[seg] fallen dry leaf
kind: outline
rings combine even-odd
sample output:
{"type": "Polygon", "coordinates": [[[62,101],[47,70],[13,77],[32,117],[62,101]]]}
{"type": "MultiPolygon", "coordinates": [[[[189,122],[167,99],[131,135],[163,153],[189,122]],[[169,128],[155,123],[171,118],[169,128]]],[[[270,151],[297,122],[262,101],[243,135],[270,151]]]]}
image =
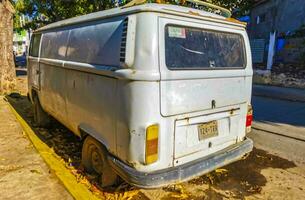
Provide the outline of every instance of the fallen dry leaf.
{"type": "Polygon", "coordinates": [[[6,171],[7,172],[16,170],[20,169],[24,167],[23,165],[0,165],[0,171],[6,171]]]}
{"type": "Polygon", "coordinates": [[[215,171],[216,173],[223,174],[228,173],[228,170],[226,169],[216,169],[215,171]]]}
{"type": "Polygon", "coordinates": [[[33,169],[29,171],[32,173],[41,174],[42,174],[39,170],[33,169]]]}

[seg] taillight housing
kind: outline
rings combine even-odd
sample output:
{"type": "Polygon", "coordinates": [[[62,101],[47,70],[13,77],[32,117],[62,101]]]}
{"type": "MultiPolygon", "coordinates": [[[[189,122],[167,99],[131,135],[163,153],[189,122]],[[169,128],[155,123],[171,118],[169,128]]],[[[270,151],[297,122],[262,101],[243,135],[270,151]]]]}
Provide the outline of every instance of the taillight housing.
{"type": "Polygon", "coordinates": [[[251,132],[251,128],[253,119],[253,110],[252,105],[248,105],[248,107],[246,119],[246,133],[250,133],[251,132]]]}
{"type": "Polygon", "coordinates": [[[159,132],[159,128],[158,124],[153,124],[155,125],[148,126],[146,130],[146,142],[145,159],[145,164],[148,165],[153,163],[157,161],[158,159],[158,145],[159,141],[158,140],[159,132]]]}

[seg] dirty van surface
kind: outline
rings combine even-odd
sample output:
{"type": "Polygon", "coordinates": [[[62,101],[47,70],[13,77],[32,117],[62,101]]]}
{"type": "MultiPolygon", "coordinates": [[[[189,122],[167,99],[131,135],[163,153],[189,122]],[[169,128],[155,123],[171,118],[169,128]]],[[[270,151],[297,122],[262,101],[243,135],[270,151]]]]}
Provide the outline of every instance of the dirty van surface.
{"type": "Polygon", "coordinates": [[[260,149],[254,149],[252,153],[245,159],[217,170],[213,172],[188,182],[157,189],[149,190],[138,189],[124,182],[114,187],[103,189],[99,187],[97,177],[85,173],[80,165],[81,157],[81,141],[67,129],[55,120],[52,121],[52,125],[47,129],[39,128],[35,128],[33,122],[33,115],[31,105],[26,96],[26,77],[18,79],[18,87],[22,95],[18,98],[10,98],[10,102],[26,121],[32,126],[38,137],[50,147],[54,149],[55,153],[62,159],[58,162],[64,162],[71,172],[83,182],[88,185],[88,188],[102,198],[115,199],[121,198],[130,199],[199,199],[286,199],[305,199],[305,165],[297,165],[292,162],[270,154],[260,149]]]}

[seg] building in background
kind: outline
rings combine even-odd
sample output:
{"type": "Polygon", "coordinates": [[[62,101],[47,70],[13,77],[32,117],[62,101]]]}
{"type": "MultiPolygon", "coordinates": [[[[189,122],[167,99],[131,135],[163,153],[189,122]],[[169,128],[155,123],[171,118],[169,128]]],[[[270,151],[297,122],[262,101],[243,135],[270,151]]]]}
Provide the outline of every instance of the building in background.
{"type": "Polygon", "coordinates": [[[15,15],[15,23],[17,24],[14,30],[13,39],[13,48],[15,55],[15,56],[24,55],[25,55],[30,42],[31,30],[29,29],[25,29],[27,23],[31,22],[31,20],[29,16],[26,16],[22,14],[19,13],[15,15]]]}
{"type": "Polygon", "coordinates": [[[252,47],[253,55],[253,63],[269,64],[271,67],[273,62],[278,63],[298,63],[302,62],[302,57],[305,52],[305,0],[256,0],[257,3],[254,6],[251,11],[250,18],[250,23],[248,29],[252,47]]]}
{"type": "Polygon", "coordinates": [[[22,30],[20,31],[15,31],[13,35],[13,51],[14,51],[16,56],[25,54],[29,45],[30,41],[30,32],[26,30],[22,30]]]}

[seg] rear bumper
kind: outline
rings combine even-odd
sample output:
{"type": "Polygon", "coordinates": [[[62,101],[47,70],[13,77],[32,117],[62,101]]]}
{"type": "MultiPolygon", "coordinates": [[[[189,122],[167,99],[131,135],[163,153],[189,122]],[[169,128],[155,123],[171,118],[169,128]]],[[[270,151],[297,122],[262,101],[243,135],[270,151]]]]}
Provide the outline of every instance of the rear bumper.
{"type": "Polygon", "coordinates": [[[114,157],[110,156],[109,157],[110,164],[120,177],[129,183],[138,187],[143,188],[156,188],[164,186],[170,184],[182,182],[187,181],[212,171],[216,169],[241,159],[244,155],[252,151],[253,147],[253,142],[249,139],[244,140],[244,141],[229,147],[213,154],[207,157],[202,158],[180,166],[170,168],[149,173],[140,172],[133,168],[125,164],[121,161],[114,157]]]}

